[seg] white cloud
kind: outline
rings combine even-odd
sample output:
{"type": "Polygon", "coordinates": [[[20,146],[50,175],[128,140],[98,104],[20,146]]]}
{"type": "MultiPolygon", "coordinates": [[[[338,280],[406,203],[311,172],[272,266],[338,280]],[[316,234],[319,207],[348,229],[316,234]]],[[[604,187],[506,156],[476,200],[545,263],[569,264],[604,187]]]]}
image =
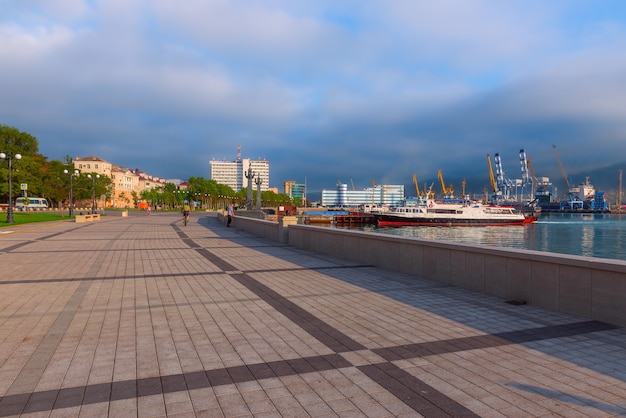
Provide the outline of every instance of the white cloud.
{"type": "Polygon", "coordinates": [[[206,47],[237,48],[239,53],[248,53],[258,51],[294,50],[305,46],[319,35],[321,29],[319,23],[305,16],[299,16],[291,14],[283,8],[273,7],[268,3],[249,1],[245,2],[190,0],[182,8],[179,2],[167,0],[154,1],[154,11],[160,25],[167,30],[172,30],[185,36],[206,47]]]}
{"type": "MultiPolygon", "coordinates": [[[[343,170],[355,178],[367,171],[365,178],[408,180],[418,165],[423,171],[417,176],[435,175],[437,167],[482,165],[486,152],[516,153],[521,146],[538,147],[556,131],[567,129],[573,147],[580,147],[592,135],[607,144],[593,147],[604,152],[616,143],[624,128],[626,58],[622,58],[626,30],[619,13],[579,14],[597,7],[587,2],[540,1],[495,3],[484,0],[452,1],[392,0],[388,2],[320,2],[193,0],[186,2],[105,0],[93,1],[15,2],[0,17],[0,59],[1,123],[36,128],[44,154],[48,149],[51,158],[94,153],[93,148],[110,150],[123,149],[124,156],[150,152],[150,160],[167,159],[174,136],[181,149],[193,149],[194,170],[205,170],[209,157],[234,155],[237,143],[257,155],[273,154],[277,180],[291,172],[302,176],[306,167],[332,167],[334,177],[343,170]]],[[[188,172],[192,165],[177,167],[164,163],[167,170],[188,172]]],[[[155,175],[184,176],[156,171],[155,175]]]]}

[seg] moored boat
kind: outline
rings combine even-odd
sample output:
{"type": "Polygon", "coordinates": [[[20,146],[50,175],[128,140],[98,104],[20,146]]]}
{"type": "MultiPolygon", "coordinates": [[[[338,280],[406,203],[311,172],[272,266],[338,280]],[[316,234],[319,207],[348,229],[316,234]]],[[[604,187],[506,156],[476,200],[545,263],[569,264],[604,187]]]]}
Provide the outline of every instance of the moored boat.
{"type": "Polygon", "coordinates": [[[521,225],[528,224],[536,221],[537,217],[532,214],[525,214],[511,206],[505,206],[485,205],[476,201],[465,200],[457,203],[444,203],[431,199],[421,199],[415,204],[393,207],[384,213],[374,213],[378,226],[490,226],[521,225]]]}

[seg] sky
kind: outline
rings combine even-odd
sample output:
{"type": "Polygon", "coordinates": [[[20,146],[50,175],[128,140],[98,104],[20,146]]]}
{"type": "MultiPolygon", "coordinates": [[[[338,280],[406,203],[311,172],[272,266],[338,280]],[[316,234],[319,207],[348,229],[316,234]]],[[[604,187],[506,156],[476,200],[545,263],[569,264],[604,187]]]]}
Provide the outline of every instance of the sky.
{"type": "Polygon", "coordinates": [[[419,180],[436,178],[439,169],[448,183],[484,176],[484,184],[468,184],[467,188],[483,190],[488,177],[487,155],[500,154],[506,176],[520,178],[519,150],[526,150],[537,176],[560,177],[554,146],[567,172],[582,172],[626,161],[626,3],[622,0],[379,0],[185,0],[0,0],[0,123],[33,134],[39,141],[39,152],[50,159],[93,156],[166,179],[209,178],[209,160],[235,160],[240,145],[242,158],[267,159],[270,164],[270,186],[281,188],[286,179],[306,183],[309,190],[334,189],[338,181],[360,189],[375,184],[411,184],[414,173],[419,180]]]}

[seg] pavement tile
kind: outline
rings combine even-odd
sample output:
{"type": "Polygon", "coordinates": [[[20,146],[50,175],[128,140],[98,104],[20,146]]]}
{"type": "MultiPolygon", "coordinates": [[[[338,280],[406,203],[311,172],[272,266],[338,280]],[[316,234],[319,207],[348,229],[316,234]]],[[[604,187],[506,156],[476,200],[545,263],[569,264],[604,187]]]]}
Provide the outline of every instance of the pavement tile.
{"type": "Polygon", "coordinates": [[[56,222],[34,230],[17,226],[12,234],[0,235],[0,259],[4,265],[0,286],[0,416],[70,416],[205,416],[209,417],[360,416],[376,417],[451,416],[626,416],[626,330],[528,305],[512,306],[499,299],[407,275],[298,250],[256,238],[234,228],[226,229],[212,213],[199,214],[184,228],[175,214],[155,213],[149,218],[132,213],[126,218],[111,215],[91,224],[56,222]]]}

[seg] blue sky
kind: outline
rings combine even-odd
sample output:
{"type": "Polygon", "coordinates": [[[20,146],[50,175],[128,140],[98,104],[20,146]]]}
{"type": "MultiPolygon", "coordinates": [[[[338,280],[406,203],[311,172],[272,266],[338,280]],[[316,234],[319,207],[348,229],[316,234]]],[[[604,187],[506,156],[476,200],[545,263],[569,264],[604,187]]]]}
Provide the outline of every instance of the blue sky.
{"type": "MultiPolygon", "coordinates": [[[[439,168],[450,182],[487,175],[486,155],[500,153],[508,177],[519,177],[518,151],[525,148],[538,176],[560,176],[552,146],[556,144],[567,171],[580,172],[626,161],[626,2],[614,0],[522,1],[441,0],[331,1],[100,0],[14,1],[0,0],[0,122],[37,136],[41,153],[51,159],[96,155],[111,162],[167,178],[209,177],[209,159],[234,159],[240,144],[243,158],[267,158],[271,165],[271,186],[281,187],[284,180],[306,181],[311,191],[334,187],[338,180],[361,187],[376,183],[410,184],[414,173],[421,179],[435,178],[439,168]]],[[[467,186],[481,192],[485,183],[467,186]]]]}

